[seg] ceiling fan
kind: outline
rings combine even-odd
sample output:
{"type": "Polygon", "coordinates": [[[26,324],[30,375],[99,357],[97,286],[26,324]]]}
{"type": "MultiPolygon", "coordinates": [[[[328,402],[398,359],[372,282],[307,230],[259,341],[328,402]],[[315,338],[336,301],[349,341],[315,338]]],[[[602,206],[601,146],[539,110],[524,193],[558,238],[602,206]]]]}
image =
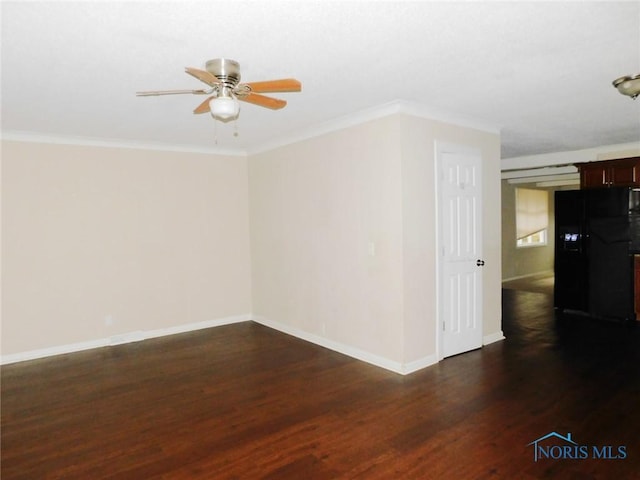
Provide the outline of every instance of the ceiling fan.
{"type": "Polygon", "coordinates": [[[235,119],[239,114],[239,107],[238,100],[275,110],[283,108],[288,103],[284,100],[263,95],[261,93],[282,92],[301,92],[301,84],[298,80],[291,78],[245,83],[240,83],[240,67],[238,61],[222,58],[207,61],[204,70],[188,67],[184,70],[189,74],[208,85],[209,89],[183,90],[146,91],[136,92],[136,96],[151,96],[181,94],[209,95],[210,96],[194,109],[193,114],[200,114],[210,112],[215,119],[225,122],[235,119]]]}

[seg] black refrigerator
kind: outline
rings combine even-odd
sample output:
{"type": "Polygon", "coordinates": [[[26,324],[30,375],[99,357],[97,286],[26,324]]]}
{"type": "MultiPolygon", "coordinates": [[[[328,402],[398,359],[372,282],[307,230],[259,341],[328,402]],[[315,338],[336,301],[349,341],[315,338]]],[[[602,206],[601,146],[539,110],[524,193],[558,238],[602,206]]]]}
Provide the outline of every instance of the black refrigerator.
{"type": "Polygon", "coordinates": [[[635,319],[633,254],[640,253],[640,191],[624,187],[555,192],[555,249],[554,268],[555,272],[554,305],[558,310],[573,310],[583,312],[595,317],[630,319],[635,319]]]}

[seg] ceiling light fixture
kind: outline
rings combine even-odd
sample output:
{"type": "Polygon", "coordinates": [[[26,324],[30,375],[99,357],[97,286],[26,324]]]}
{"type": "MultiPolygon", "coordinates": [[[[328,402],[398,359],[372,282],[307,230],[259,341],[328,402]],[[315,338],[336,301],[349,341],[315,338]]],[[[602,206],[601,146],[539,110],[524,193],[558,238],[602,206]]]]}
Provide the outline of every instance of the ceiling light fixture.
{"type": "Polygon", "coordinates": [[[214,118],[223,122],[227,122],[238,117],[240,108],[237,99],[232,94],[222,95],[217,97],[213,97],[209,102],[209,106],[211,114],[214,118]]]}
{"type": "Polygon", "coordinates": [[[618,89],[621,94],[629,96],[634,99],[640,95],[640,74],[635,74],[637,75],[620,77],[612,82],[614,87],[618,89]]]}
{"type": "Polygon", "coordinates": [[[139,96],[149,96],[183,94],[194,94],[208,96],[193,110],[193,114],[200,114],[211,113],[213,119],[226,123],[238,118],[240,111],[240,102],[249,103],[274,110],[278,110],[286,106],[287,102],[284,100],[265,95],[263,93],[280,92],[300,92],[302,87],[300,82],[293,78],[288,78],[247,83],[239,83],[241,78],[239,63],[234,60],[222,58],[208,60],[205,65],[206,70],[186,67],[185,72],[208,85],[209,89],[143,91],[135,92],[139,96]]]}

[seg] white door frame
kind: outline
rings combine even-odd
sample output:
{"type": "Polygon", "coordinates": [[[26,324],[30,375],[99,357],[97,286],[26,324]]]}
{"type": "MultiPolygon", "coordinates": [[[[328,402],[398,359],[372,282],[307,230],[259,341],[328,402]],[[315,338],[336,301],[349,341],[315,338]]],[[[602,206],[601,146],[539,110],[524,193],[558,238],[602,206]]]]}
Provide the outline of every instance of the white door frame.
{"type": "Polygon", "coordinates": [[[441,206],[442,185],[441,184],[443,165],[443,153],[453,153],[477,155],[481,157],[481,149],[459,144],[438,141],[436,140],[434,146],[434,162],[435,196],[436,242],[436,260],[435,264],[436,272],[436,319],[435,326],[436,352],[437,360],[440,361],[444,359],[443,343],[443,335],[441,326],[443,321],[443,314],[442,310],[443,306],[443,263],[441,253],[443,249],[442,239],[443,231],[443,223],[440,210],[441,206]]]}

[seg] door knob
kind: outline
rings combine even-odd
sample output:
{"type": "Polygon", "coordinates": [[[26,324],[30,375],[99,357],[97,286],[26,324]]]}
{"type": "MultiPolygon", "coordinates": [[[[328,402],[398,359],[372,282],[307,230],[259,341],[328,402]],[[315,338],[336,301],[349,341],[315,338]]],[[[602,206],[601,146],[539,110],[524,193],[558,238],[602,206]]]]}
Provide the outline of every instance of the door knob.
{"type": "Polygon", "coordinates": [[[484,260],[479,259],[476,261],[476,265],[479,266],[484,266],[485,264],[484,260]]]}

